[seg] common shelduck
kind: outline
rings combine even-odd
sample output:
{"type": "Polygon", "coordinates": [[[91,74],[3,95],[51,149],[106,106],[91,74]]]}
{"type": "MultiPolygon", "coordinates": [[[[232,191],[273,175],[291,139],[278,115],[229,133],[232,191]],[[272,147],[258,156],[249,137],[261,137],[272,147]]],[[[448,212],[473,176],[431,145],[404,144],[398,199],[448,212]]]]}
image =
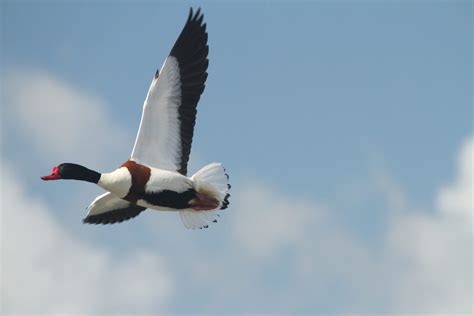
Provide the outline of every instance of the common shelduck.
{"type": "Polygon", "coordinates": [[[208,60],[208,35],[200,8],[194,15],[191,7],[186,24],[160,70],[155,74],[144,103],[140,125],[131,157],[117,169],[109,173],[100,173],[77,164],[64,163],[54,167],[51,175],[42,177],[43,180],[71,179],[95,183],[109,192],[99,196],[89,205],[87,216],[83,219],[83,223],[104,224],[118,223],[134,217],[148,208],[163,211],[179,211],[182,221],[187,228],[205,228],[212,222],[217,222],[218,211],[227,207],[229,203],[229,189],[228,176],[221,163],[212,163],[202,168],[191,177],[187,177],[187,168],[194,129],[197,104],[204,89],[207,76],[208,60]]]}

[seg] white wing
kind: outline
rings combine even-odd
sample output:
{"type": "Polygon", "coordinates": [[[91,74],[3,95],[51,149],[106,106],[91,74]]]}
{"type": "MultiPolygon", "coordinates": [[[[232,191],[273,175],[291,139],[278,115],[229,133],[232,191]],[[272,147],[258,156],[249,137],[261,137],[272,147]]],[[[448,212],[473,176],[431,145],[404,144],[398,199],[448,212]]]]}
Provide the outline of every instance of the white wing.
{"type": "Polygon", "coordinates": [[[139,163],[158,168],[179,172],[186,175],[194,128],[196,113],[196,107],[205,86],[204,84],[207,77],[208,55],[206,24],[202,24],[204,18],[199,9],[194,16],[191,8],[188,19],[170,54],[166,59],[161,69],[154,77],[145,100],[139,129],[131,158],[139,163]]]}
{"type": "Polygon", "coordinates": [[[97,197],[88,208],[88,214],[83,220],[84,223],[95,224],[111,224],[130,219],[136,216],[146,208],[130,203],[108,192],[97,197]]]}

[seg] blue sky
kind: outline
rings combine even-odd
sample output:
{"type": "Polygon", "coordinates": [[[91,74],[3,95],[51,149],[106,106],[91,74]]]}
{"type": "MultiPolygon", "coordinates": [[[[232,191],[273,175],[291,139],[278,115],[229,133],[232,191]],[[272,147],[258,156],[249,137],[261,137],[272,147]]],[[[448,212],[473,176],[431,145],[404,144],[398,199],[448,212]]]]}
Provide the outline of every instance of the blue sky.
{"type": "MultiPolygon", "coordinates": [[[[29,202],[37,200],[52,232],[51,239],[64,238],[72,242],[58,247],[58,258],[68,258],[79,246],[88,259],[106,255],[111,279],[138,280],[137,290],[115,302],[112,294],[97,293],[95,303],[88,306],[82,292],[98,285],[116,287],[91,276],[75,284],[74,269],[83,267],[81,258],[65,268],[61,284],[72,283],[71,295],[62,304],[32,303],[29,311],[42,312],[193,312],[212,313],[235,312],[331,313],[350,312],[468,312],[472,302],[472,283],[464,281],[472,263],[472,227],[460,227],[472,221],[472,175],[469,161],[472,138],[472,3],[468,1],[314,2],[279,3],[218,2],[24,2],[2,1],[2,169],[7,174],[14,174],[19,187],[10,198],[25,205],[25,214],[34,213],[29,202]],[[42,183],[37,179],[63,160],[80,163],[102,171],[110,171],[129,157],[140,119],[142,103],[152,77],[168,53],[184,23],[190,6],[201,6],[208,26],[210,53],[209,77],[199,105],[190,168],[191,173],[210,161],[221,161],[230,172],[233,188],[231,206],[221,222],[205,231],[185,231],[176,215],[147,212],[125,224],[108,227],[82,225],[83,210],[101,190],[82,183],[42,183]],[[134,276],[133,258],[141,256],[144,272],[134,276]],[[449,259],[433,260],[429,250],[434,246],[449,259]],[[453,219],[442,212],[459,208],[464,217],[453,219]],[[457,270],[448,281],[439,276],[457,270]],[[430,290],[423,300],[416,295],[423,290],[430,290]],[[378,280],[388,285],[380,288],[378,280]]],[[[8,223],[4,218],[3,275],[10,275],[2,285],[6,313],[24,312],[15,295],[24,291],[13,270],[18,256],[10,254],[22,226],[5,228],[8,223]]],[[[37,239],[25,234],[26,252],[34,262],[38,257],[30,251],[37,239]]],[[[56,281],[37,280],[38,290],[57,285],[56,281]]],[[[33,263],[29,268],[33,279],[41,275],[33,263]]],[[[20,210],[11,218],[22,224],[20,210]]]]}

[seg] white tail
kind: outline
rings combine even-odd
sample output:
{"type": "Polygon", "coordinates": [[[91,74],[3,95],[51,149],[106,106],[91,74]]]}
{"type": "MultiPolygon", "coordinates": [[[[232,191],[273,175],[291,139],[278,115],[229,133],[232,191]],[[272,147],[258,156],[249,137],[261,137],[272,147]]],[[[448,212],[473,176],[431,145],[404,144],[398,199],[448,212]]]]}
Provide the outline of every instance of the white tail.
{"type": "Polygon", "coordinates": [[[213,210],[205,211],[186,210],[180,211],[181,218],[184,225],[188,228],[206,228],[212,222],[217,222],[217,217],[219,217],[218,211],[227,208],[228,204],[230,185],[228,182],[229,177],[226,173],[225,168],[219,163],[211,163],[202,168],[191,177],[194,183],[195,188],[197,192],[204,192],[218,200],[219,204],[217,208],[213,210]]]}

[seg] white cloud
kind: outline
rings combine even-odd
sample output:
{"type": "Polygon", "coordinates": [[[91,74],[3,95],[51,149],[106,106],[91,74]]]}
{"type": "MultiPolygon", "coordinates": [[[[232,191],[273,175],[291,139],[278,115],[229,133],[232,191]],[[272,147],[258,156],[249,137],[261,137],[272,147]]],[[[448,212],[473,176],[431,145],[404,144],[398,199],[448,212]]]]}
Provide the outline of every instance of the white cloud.
{"type": "Polygon", "coordinates": [[[429,214],[418,212],[406,212],[394,219],[389,233],[393,255],[402,260],[405,266],[400,275],[397,275],[395,303],[395,307],[404,311],[416,312],[469,313],[473,305],[472,244],[473,240],[472,219],[474,210],[473,201],[473,189],[472,182],[474,177],[472,164],[474,160],[474,138],[471,137],[464,145],[459,153],[457,178],[454,184],[442,188],[435,198],[436,210],[429,214]]]}
{"type": "MultiPolygon", "coordinates": [[[[169,266],[151,250],[127,250],[126,258],[117,256],[77,237],[62,226],[44,202],[27,194],[25,183],[17,183],[9,168],[4,166],[2,173],[2,307],[5,312],[89,312],[93,313],[118,312],[149,312],[155,314],[173,299],[170,293],[180,293],[173,302],[173,310],[188,312],[275,312],[284,313],[345,312],[378,313],[382,312],[469,313],[472,302],[472,191],[474,143],[472,137],[460,153],[458,175],[453,183],[442,188],[433,199],[436,206],[431,212],[421,211],[413,207],[401,188],[387,175],[374,179],[386,201],[387,224],[374,243],[368,242],[339,222],[330,207],[313,200],[304,201],[263,185],[253,183],[243,184],[232,191],[231,206],[219,223],[204,231],[178,231],[173,227],[181,227],[176,216],[176,226],[170,227],[167,214],[149,214],[149,219],[162,216],[157,225],[148,223],[162,250],[172,257],[173,267],[169,266]],[[10,181],[6,188],[5,179],[10,181]]],[[[32,146],[32,156],[59,159],[70,157],[80,160],[89,158],[106,160],[123,145],[109,140],[125,136],[108,116],[103,102],[43,72],[30,74],[15,73],[6,78],[8,128],[25,134],[32,146]],[[24,94],[24,86],[31,88],[24,94]]]]}
{"type": "MultiPolygon", "coordinates": [[[[305,201],[287,196],[283,193],[271,190],[264,185],[246,185],[244,190],[233,194],[239,198],[232,200],[231,216],[232,238],[229,244],[240,247],[231,249],[231,254],[224,255],[233,262],[211,267],[212,271],[233,272],[240,279],[243,275],[255,285],[248,288],[234,290],[245,294],[243,300],[251,300],[248,305],[237,307],[239,311],[248,312],[292,313],[297,312],[360,312],[377,310],[380,302],[374,302],[373,298],[379,295],[380,285],[372,280],[377,278],[384,263],[376,262],[376,255],[355,235],[338,223],[330,207],[314,201],[305,201]],[[248,269],[243,273],[239,272],[241,264],[248,269]],[[255,309],[249,309],[250,304],[255,309]]],[[[245,287],[241,279],[235,283],[245,287]]]]}
{"type": "Polygon", "coordinates": [[[272,255],[282,247],[293,245],[303,239],[305,235],[310,228],[309,225],[323,219],[327,214],[327,209],[321,205],[313,205],[277,194],[272,190],[261,185],[254,184],[245,186],[245,189],[238,193],[238,198],[233,207],[238,210],[236,218],[231,219],[234,225],[232,232],[236,242],[240,244],[250,255],[264,258],[272,255]]]}
{"type": "MultiPolygon", "coordinates": [[[[338,222],[331,209],[315,202],[292,198],[267,187],[253,184],[246,185],[244,190],[234,193],[228,220],[232,227],[228,253],[222,255],[230,261],[210,261],[206,258],[200,258],[197,273],[206,265],[219,280],[231,271],[238,277],[232,283],[236,288],[229,293],[241,292],[241,299],[254,303],[254,310],[249,310],[248,305],[237,307],[246,312],[271,312],[318,311],[319,306],[330,306],[329,311],[337,312],[454,313],[469,313],[473,302],[472,279],[472,188],[474,152],[472,137],[463,147],[459,156],[459,173],[454,184],[444,187],[433,199],[439,202],[437,208],[430,212],[419,210],[413,207],[401,188],[386,175],[374,179],[385,199],[388,218],[385,230],[377,237],[377,247],[362,239],[338,222]],[[254,288],[242,281],[242,275],[253,282],[254,288]],[[285,285],[278,291],[274,291],[280,282],[285,285]],[[273,281],[262,288],[268,278],[273,281]]],[[[206,282],[201,276],[198,282],[206,282]]]]}
{"type": "Polygon", "coordinates": [[[454,216],[457,214],[468,219],[472,217],[474,206],[473,195],[474,189],[473,185],[474,177],[474,138],[470,138],[463,146],[458,159],[458,173],[457,178],[454,183],[442,189],[439,194],[437,203],[440,210],[454,216]]]}
{"type": "Polygon", "coordinates": [[[82,312],[97,313],[145,313],[156,312],[163,308],[173,288],[173,281],[163,259],[152,252],[144,250],[127,251],[126,255],[118,257],[106,250],[79,240],[56,220],[47,206],[41,199],[29,197],[10,169],[3,164],[1,174],[3,179],[9,179],[8,185],[2,183],[2,200],[1,204],[2,214],[2,312],[7,314],[28,313],[42,313],[46,314],[82,312]]]}
{"type": "MultiPolygon", "coordinates": [[[[123,147],[133,135],[127,135],[124,130],[117,127],[107,111],[104,102],[95,96],[80,90],[46,72],[31,70],[27,72],[17,71],[7,74],[4,79],[5,85],[5,111],[6,117],[4,121],[12,130],[20,131],[28,137],[28,144],[32,146],[34,150],[44,158],[55,159],[85,159],[93,157],[94,161],[101,160],[123,151],[123,147]]],[[[128,159],[125,155],[124,160],[128,159]]]]}
{"type": "MultiPolygon", "coordinates": [[[[115,123],[106,111],[106,105],[99,99],[74,87],[43,71],[17,72],[9,73],[5,78],[4,121],[7,128],[2,131],[10,134],[7,139],[3,138],[2,150],[11,150],[1,162],[1,229],[2,257],[1,308],[3,314],[39,313],[43,314],[85,312],[94,314],[111,313],[155,313],[163,309],[170,298],[174,285],[173,277],[163,258],[146,249],[127,249],[125,254],[118,255],[109,249],[103,249],[92,241],[85,241],[63,226],[51,208],[37,194],[45,195],[51,187],[46,187],[40,192],[31,189],[31,181],[39,181],[39,172],[46,172],[50,169],[38,171],[38,158],[56,162],[69,161],[102,164],[113,161],[129,138],[115,123]],[[18,144],[26,145],[24,149],[18,144]]],[[[75,196],[81,194],[82,187],[71,191],[66,208],[76,208],[75,196]]],[[[90,201],[82,201],[84,206],[90,201]]]]}

